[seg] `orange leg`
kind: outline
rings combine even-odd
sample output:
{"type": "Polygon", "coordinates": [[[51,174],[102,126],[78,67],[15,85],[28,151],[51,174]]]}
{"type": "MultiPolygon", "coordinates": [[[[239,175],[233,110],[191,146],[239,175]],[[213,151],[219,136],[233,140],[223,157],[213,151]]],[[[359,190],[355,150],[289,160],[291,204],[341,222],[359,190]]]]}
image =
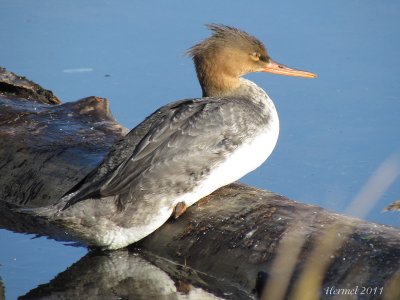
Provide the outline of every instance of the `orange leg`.
{"type": "Polygon", "coordinates": [[[172,215],[176,219],[183,214],[186,210],[188,206],[187,206],[185,202],[180,202],[175,205],[172,215]]]}

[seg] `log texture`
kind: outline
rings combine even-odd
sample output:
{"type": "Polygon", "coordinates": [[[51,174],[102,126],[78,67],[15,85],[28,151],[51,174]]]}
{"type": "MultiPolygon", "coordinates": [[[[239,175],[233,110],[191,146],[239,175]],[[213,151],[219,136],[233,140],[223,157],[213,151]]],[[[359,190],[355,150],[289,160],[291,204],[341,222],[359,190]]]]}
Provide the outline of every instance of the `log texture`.
{"type": "MultiPolygon", "coordinates": [[[[132,246],[133,252],[138,250],[157,266],[172,275],[171,264],[192,270],[192,276],[187,276],[186,280],[211,290],[218,290],[223,298],[242,299],[251,298],[256,294],[267,299],[332,299],[334,290],[329,288],[358,289],[352,299],[397,299],[400,283],[400,230],[329,212],[319,207],[299,203],[277,194],[237,183],[220,189],[191,207],[179,219],[169,221],[150,236],[132,246]],[[382,294],[361,294],[362,287],[383,288],[382,294]]],[[[90,97],[74,102],[62,104],[52,93],[29,81],[0,68],[0,227],[17,232],[37,233],[59,239],[68,239],[68,235],[42,220],[20,214],[13,210],[14,206],[35,207],[52,204],[87,176],[97,176],[92,171],[108,153],[124,147],[124,136],[128,131],[115,121],[110,112],[108,100],[96,97],[90,97]]],[[[84,257],[85,265],[90,257],[101,261],[95,254],[84,257]]],[[[45,288],[47,296],[52,286],[45,288]]]]}

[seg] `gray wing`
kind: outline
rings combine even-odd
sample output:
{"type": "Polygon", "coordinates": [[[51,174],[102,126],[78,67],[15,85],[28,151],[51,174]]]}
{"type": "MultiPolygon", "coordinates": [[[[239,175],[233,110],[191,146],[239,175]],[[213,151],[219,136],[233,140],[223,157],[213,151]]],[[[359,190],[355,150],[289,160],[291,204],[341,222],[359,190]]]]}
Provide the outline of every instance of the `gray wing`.
{"type": "MultiPolygon", "coordinates": [[[[207,100],[191,101],[182,102],[166,111],[159,120],[153,123],[148,131],[132,151],[130,156],[125,159],[117,168],[105,177],[100,184],[96,183],[95,189],[88,187],[92,194],[97,194],[101,197],[116,196],[123,202],[141,198],[142,194],[156,194],[169,193],[178,194],[186,192],[192,188],[203,176],[207,176],[211,167],[223,161],[230,152],[243,142],[247,135],[256,130],[255,126],[245,121],[246,118],[237,117],[247,113],[253,113],[255,109],[245,100],[220,99],[216,100],[208,99],[207,100]]],[[[88,195],[80,194],[78,199],[74,199],[74,203],[85,199],[88,195]]]]}
{"type": "Polygon", "coordinates": [[[170,103],[158,109],[130,131],[126,136],[113,145],[108,153],[96,168],[94,169],[79,182],[64,194],[62,198],[66,197],[70,199],[69,204],[70,205],[88,196],[99,197],[100,188],[116,168],[123,164],[126,159],[130,157],[133,151],[154,125],[156,123],[162,118],[170,113],[170,112],[184,103],[191,103],[195,100],[191,99],[189,100],[182,100],[170,103]]]}

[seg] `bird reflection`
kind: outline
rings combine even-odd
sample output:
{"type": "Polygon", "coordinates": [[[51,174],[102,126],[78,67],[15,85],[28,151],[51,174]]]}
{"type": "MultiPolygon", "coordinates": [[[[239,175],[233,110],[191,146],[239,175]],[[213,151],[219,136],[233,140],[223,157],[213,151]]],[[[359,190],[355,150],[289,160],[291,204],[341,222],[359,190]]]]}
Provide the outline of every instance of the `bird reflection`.
{"type": "Polygon", "coordinates": [[[84,257],[69,268],[57,276],[47,284],[41,285],[22,296],[18,299],[79,299],[83,297],[87,299],[183,299],[223,299],[191,284],[183,278],[177,278],[175,273],[173,277],[155,265],[146,260],[143,256],[136,252],[131,252],[127,250],[110,252],[90,252],[84,257]]]}

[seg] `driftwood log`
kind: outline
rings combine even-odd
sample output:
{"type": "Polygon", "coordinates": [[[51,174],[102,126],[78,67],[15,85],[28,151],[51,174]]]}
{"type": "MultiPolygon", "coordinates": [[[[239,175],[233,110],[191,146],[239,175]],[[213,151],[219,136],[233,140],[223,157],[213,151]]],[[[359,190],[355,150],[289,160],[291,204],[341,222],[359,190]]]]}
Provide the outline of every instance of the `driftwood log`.
{"type": "MultiPolygon", "coordinates": [[[[236,299],[246,299],[258,296],[269,299],[400,299],[400,229],[368,222],[329,212],[319,207],[295,202],[283,196],[237,183],[220,189],[190,208],[179,219],[168,222],[151,235],[126,250],[117,251],[119,260],[127,257],[122,264],[143,264],[133,256],[138,251],[156,266],[174,278],[212,291],[223,298],[236,299]]],[[[56,201],[98,165],[107,153],[118,147],[124,147],[123,137],[128,131],[114,120],[109,109],[108,100],[96,97],[90,97],[74,102],[62,104],[52,93],[31,82],[0,68],[0,227],[17,232],[37,233],[57,239],[68,240],[68,234],[39,219],[19,213],[13,209],[17,206],[30,207],[44,206],[56,201]]],[[[128,269],[126,277],[121,270],[114,272],[119,275],[110,279],[103,276],[113,276],[113,269],[100,266],[113,261],[115,254],[92,251],[77,264],[94,272],[79,273],[80,267],[72,266],[46,286],[41,286],[26,297],[47,296],[64,289],[64,296],[78,295],[82,284],[102,285],[95,292],[105,295],[117,285],[133,276],[128,269]],[[101,283],[112,283],[118,281],[110,287],[101,283]],[[66,277],[73,281],[65,284],[66,277]]],[[[119,295],[126,295],[126,289],[119,295]]]]}

